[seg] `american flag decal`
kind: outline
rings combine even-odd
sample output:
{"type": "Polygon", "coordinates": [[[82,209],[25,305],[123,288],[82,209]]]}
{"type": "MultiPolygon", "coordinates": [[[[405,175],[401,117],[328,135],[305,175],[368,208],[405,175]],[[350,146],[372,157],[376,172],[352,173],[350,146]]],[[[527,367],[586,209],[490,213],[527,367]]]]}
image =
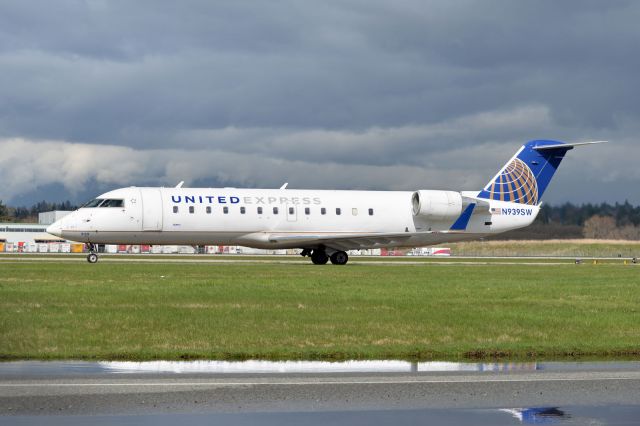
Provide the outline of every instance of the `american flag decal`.
{"type": "Polygon", "coordinates": [[[500,208],[491,208],[491,214],[494,215],[501,215],[502,213],[502,209],[500,208]]]}

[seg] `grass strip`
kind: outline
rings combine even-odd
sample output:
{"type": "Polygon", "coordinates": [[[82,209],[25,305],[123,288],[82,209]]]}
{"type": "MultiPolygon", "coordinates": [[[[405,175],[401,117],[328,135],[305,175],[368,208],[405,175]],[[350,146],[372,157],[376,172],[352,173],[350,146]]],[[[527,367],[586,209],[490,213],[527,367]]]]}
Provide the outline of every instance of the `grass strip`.
{"type": "Polygon", "coordinates": [[[638,268],[619,264],[579,265],[445,265],[433,264],[394,266],[355,264],[342,267],[295,264],[187,264],[99,263],[93,266],[80,261],[76,263],[20,263],[0,264],[0,359],[89,359],[112,360],[193,359],[366,359],[455,360],[497,358],[522,359],[565,359],[569,357],[587,357],[600,359],[640,357],[640,281],[638,268]]]}

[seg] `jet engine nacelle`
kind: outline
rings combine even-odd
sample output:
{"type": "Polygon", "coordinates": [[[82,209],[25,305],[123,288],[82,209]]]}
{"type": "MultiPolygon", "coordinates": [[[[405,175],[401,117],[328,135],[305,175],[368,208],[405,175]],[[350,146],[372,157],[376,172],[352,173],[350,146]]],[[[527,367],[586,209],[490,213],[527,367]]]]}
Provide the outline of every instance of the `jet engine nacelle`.
{"type": "Polygon", "coordinates": [[[414,216],[434,221],[454,220],[462,214],[462,195],[458,192],[452,191],[430,190],[421,190],[413,193],[412,198],[412,210],[414,216]]]}

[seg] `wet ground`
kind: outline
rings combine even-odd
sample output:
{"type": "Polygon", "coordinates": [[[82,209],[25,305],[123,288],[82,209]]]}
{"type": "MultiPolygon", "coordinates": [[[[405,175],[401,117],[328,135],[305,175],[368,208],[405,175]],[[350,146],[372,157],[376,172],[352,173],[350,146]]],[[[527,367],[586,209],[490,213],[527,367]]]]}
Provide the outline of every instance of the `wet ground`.
{"type": "Polygon", "coordinates": [[[64,425],[153,425],[161,426],[178,424],[182,426],[199,425],[228,425],[233,426],[256,425],[276,426],[301,425],[313,426],[318,425],[396,425],[465,425],[488,426],[532,424],[583,425],[639,425],[640,409],[636,406],[596,407],[572,406],[567,408],[549,407],[507,409],[464,409],[400,410],[317,412],[222,414],[218,413],[204,414],[176,414],[121,416],[27,416],[0,417],[0,423],[8,425],[37,425],[44,424],[53,426],[64,425]]]}
{"type": "Polygon", "coordinates": [[[22,362],[0,363],[0,424],[22,425],[41,424],[229,424],[233,425],[270,424],[369,424],[373,425],[434,424],[472,424],[479,425],[524,424],[640,424],[640,362],[582,363],[458,363],[441,362],[413,363],[401,361],[351,361],[339,363],[297,362],[171,362],[22,362]]]}

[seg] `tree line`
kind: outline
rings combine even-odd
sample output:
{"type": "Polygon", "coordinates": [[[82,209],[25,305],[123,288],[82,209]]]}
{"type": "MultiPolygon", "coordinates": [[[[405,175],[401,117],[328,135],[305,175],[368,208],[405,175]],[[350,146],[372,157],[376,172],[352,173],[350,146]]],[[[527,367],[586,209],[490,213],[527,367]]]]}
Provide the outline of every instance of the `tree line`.
{"type": "Polygon", "coordinates": [[[611,217],[615,220],[616,226],[622,227],[627,225],[640,226],[640,206],[634,206],[627,201],[624,203],[607,204],[609,203],[575,205],[571,203],[567,203],[557,206],[551,206],[543,203],[537,219],[544,224],[548,224],[555,223],[565,225],[573,225],[584,226],[585,222],[594,216],[600,216],[611,217]]]}
{"type": "Polygon", "coordinates": [[[531,226],[491,237],[493,239],[575,239],[583,238],[640,240],[640,206],[635,206],[625,200],[625,203],[618,203],[612,204],[606,203],[594,204],[590,203],[579,205],[571,203],[566,203],[555,206],[547,204],[543,204],[535,221],[531,226]]]}
{"type": "MultiPolygon", "coordinates": [[[[544,239],[557,238],[561,239],[576,238],[623,239],[640,240],[640,205],[634,206],[627,201],[623,203],[608,204],[608,203],[578,205],[570,203],[554,206],[547,204],[543,204],[539,214],[533,224],[529,227],[497,235],[493,239],[544,239]]],[[[38,222],[38,213],[55,210],[74,210],[79,207],[69,201],[59,202],[53,202],[41,201],[29,207],[23,206],[6,206],[0,199],[0,220],[11,222],[38,222]]]]}
{"type": "Polygon", "coordinates": [[[54,202],[41,201],[29,207],[23,206],[6,206],[1,199],[0,202],[0,220],[8,222],[29,222],[33,223],[38,221],[38,213],[56,210],[70,211],[75,210],[79,207],[70,201],[54,202]]]}

